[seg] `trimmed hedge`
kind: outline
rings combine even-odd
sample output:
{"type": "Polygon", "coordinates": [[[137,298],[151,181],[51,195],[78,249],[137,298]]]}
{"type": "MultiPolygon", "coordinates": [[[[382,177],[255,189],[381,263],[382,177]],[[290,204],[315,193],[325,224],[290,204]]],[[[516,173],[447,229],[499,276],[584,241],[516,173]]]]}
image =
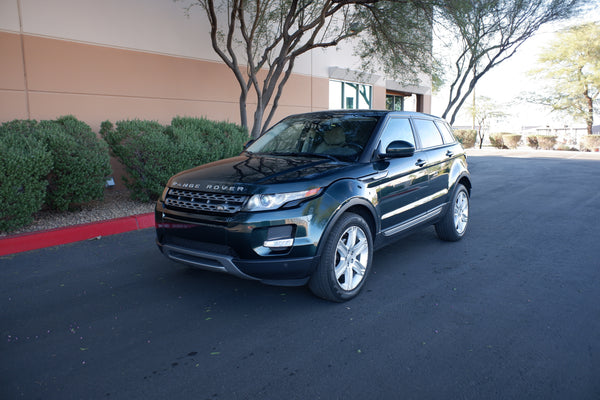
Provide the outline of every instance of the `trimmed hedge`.
{"type": "Polygon", "coordinates": [[[52,168],[52,158],[44,143],[40,142],[36,138],[27,136],[5,129],[3,124],[0,128],[0,231],[9,232],[33,222],[33,214],[41,209],[45,198],[48,182],[46,178],[52,168]]]}
{"type": "Polygon", "coordinates": [[[582,144],[584,149],[590,151],[596,151],[594,150],[600,148],[600,135],[587,135],[583,137],[583,139],[582,144]]]}
{"type": "Polygon", "coordinates": [[[537,135],[536,137],[540,148],[544,150],[552,150],[556,144],[556,142],[557,136],[547,135],[537,135]]]}
{"type": "Polygon", "coordinates": [[[528,146],[534,149],[538,149],[539,148],[539,144],[536,136],[534,135],[530,135],[532,136],[527,136],[527,142],[528,146]]]}
{"type": "Polygon", "coordinates": [[[504,145],[503,138],[503,134],[501,133],[494,133],[489,135],[489,137],[491,145],[499,149],[504,149],[508,148],[504,145]]]}
{"type": "Polygon", "coordinates": [[[247,129],[232,123],[210,121],[206,119],[175,117],[170,126],[163,126],[157,122],[136,120],[118,121],[115,126],[109,121],[102,122],[100,133],[108,143],[114,156],[118,158],[125,167],[128,175],[123,177],[125,184],[131,191],[132,198],[143,201],[155,200],[160,196],[169,178],[179,172],[206,163],[239,154],[248,138],[247,129]]]}
{"type": "Polygon", "coordinates": [[[522,135],[516,134],[503,134],[502,136],[502,140],[505,146],[511,149],[516,149],[521,140],[522,135]]]}
{"type": "Polygon", "coordinates": [[[51,209],[66,210],[94,200],[102,199],[107,178],[111,173],[108,148],[107,144],[96,136],[88,125],[71,116],[66,116],[53,121],[40,121],[40,133],[53,155],[53,168],[50,178],[46,203],[51,209]]]}
{"type": "Polygon", "coordinates": [[[475,146],[477,135],[477,131],[472,129],[458,129],[454,131],[454,135],[464,148],[471,148],[475,146]]]}
{"type": "Polygon", "coordinates": [[[53,121],[15,120],[0,125],[0,136],[4,142],[2,146],[3,169],[2,192],[0,199],[1,207],[8,203],[9,209],[2,208],[2,230],[14,230],[31,222],[33,214],[45,207],[63,211],[103,197],[106,179],[111,173],[109,161],[108,146],[94,134],[88,125],[71,116],[66,116],[53,121]],[[23,168],[18,170],[14,169],[15,162],[23,164],[23,168]],[[14,183],[18,181],[20,186],[15,189],[14,183]],[[15,195],[14,190],[21,194],[15,195]],[[18,196],[18,201],[13,200],[18,196]],[[25,156],[30,153],[29,158],[25,156]]]}

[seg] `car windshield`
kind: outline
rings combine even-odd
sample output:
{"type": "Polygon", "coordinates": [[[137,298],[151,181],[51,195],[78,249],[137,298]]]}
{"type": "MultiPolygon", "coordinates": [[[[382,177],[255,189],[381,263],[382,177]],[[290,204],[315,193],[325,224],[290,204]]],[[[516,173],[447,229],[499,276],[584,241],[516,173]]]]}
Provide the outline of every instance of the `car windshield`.
{"type": "Polygon", "coordinates": [[[379,117],[349,114],[323,114],[316,116],[300,116],[287,118],[270,129],[245,150],[251,153],[282,155],[326,157],[342,161],[356,161],[362,152],[377,124],[379,117]]]}

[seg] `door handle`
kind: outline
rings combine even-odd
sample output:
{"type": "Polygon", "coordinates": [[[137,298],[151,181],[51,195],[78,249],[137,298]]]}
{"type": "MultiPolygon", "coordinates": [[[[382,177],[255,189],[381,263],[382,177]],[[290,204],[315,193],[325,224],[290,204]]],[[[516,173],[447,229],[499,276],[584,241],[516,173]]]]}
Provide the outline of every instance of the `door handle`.
{"type": "Polygon", "coordinates": [[[448,150],[446,154],[447,157],[452,157],[454,154],[452,151],[448,150]]]}
{"type": "Polygon", "coordinates": [[[426,160],[420,159],[418,159],[415,164],[416,165],[419,167],[423,167],[426,163],[426,160]]]}
{"type": "Polygon", "coordinates": [[[369,175],[358,178],[359,181],[364,182],[370,182],[368,183],[387,177],[389,171],[380,171],[382,172],[377,172],[369,175]]]}

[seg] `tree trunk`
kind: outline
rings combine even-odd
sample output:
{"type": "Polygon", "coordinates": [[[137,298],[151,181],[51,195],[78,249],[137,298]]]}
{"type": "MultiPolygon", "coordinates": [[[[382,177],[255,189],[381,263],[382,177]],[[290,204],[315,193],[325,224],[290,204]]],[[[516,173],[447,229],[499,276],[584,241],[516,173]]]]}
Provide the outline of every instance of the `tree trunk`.
{"type": "Polygon", "coordinates": [[[243,127],[248,128],[247,114],[246,105],[246,101],[247,95],[242,89],[239,100],[240,122],[243,127]]]}
{"type": "Polygon", "coordinates": [[[259,101],[257,105],[257,108],[254,114],[254,120],[252,129],[251,134],[251,139],[256,139],[260,137],[261,136],[262,128],[262,122],[264,111],[264,109],[260,101],[259,101]]]}
{"type": "Polygon", "coordinates": [[[479,149],[482,149],[482,147],[484,139],[484,135],[481,131],[481,129],[480,127],[478,134],[480,141],[479,145],[479,149]]]}
{"type": "Polygon", "coordinates": [[[587,130],[588,135],[592,135],[593,133],[594,112],[593,105],[593,99],[588,95],[588,91],[586,90],[585,96],[587,101],[588,109],[586,118],[587,130]]]}

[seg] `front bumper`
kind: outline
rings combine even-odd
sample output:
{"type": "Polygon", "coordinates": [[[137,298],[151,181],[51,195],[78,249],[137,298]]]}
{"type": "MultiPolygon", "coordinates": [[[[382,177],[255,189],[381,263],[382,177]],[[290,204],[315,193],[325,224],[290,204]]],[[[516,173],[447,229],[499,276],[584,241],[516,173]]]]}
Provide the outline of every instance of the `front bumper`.
{"type": "Polygon", "coordinates": [[[204,270],[227,273],[243,279],[258,280],[264,283],[285,286],[301,286],[307,283],[310,278],[310,273],[319,261],[319,257],[312,257],[297,259],[273,260],[237,260],[232,257],[209,252],[200,251],[169,245],[157,244],[165,256],[171,260],[204,270]]]}
{"type": "Polygon", "coordinates": [[[329,214],[319,213],[328,196],[322,196],[297,208],[253,213],[241,212],[227,217],[210,216],[170,210],[165,208],[161,201],[157,203],[155,216],[156,220],[157,245],[166,257],[174,261],[202,269],[227,273],[241,278],[256,280],[269,284],[286,285],[302,285],[308,282],[319,261],[317,252],[318,244],[326,225],[329,214]],[[288,248],[268,248],[263,245],[269,238],[270,229],[282,226],[292,226],[294,245],[288,248]]]}

